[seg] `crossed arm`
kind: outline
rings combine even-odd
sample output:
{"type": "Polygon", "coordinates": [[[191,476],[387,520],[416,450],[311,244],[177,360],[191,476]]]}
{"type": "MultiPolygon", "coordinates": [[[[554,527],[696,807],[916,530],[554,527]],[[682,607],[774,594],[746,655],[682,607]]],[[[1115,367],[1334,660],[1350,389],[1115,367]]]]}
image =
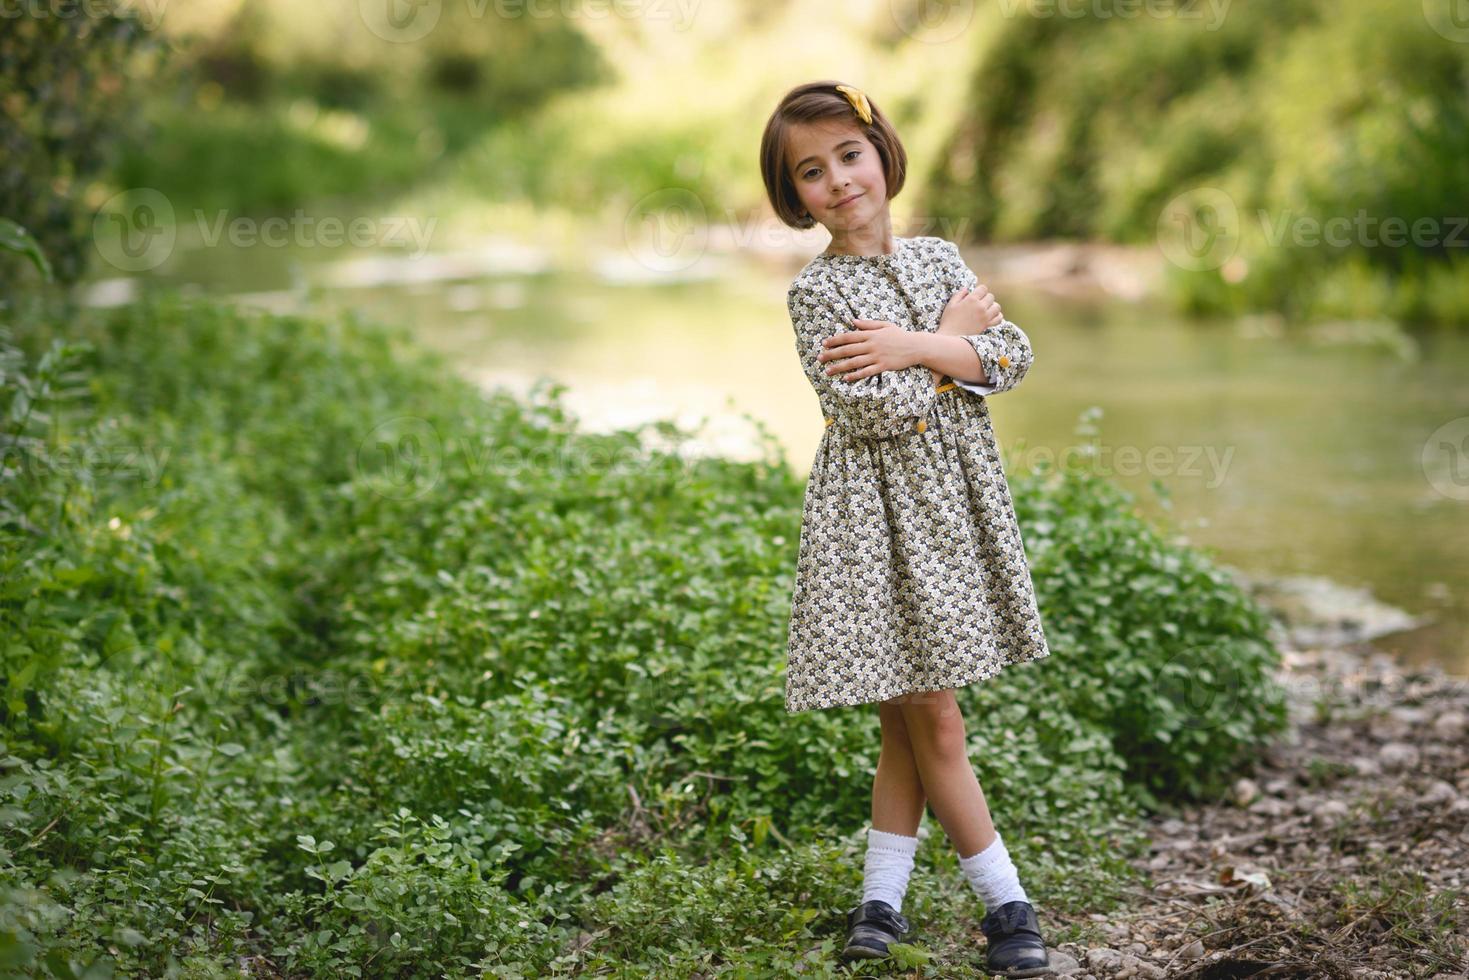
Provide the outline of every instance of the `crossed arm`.
{"type": "MultiPolygon", "coordinates": [[[[935,381],[946,373],[959,385],[975,394],[987,395],[1013,388],[1024,377],[1033,358],[1025,333],[1008,320],[975,334],[928,334],[881,324],[884,342],[900,346],[897,360],[909,366],[885,369],[864,356],[865,365],[839,370],[830,363],[839,358],[843,344],[831,344],[836,338],[868,332],[846,329],[847,318],[839,314],[833,297],[820,290],[800,286],[791,290],[788,299],[797,348],[805,374],[820,397],[858,434],[879,438],[895,436],[910,429],[914,422],[928,413],[936,393],[935,381]]],[[[850,320],[853,327],[876,321],[850,320]]]]}
{"type": "Polygon", "coordinates": [[[849,330],[825,333],[815,354],[816,366],[827,378],[848,385],[882,373],[928,367],[934,385],[947,375],[957,384],[978,394],[991,394],[1015,387],[1028,370],[1034,356],[1027,336],[1017,325],[1006,319],[989,291],[978,294],[966,287],[957,292],[945,310],[943,321],[935,332],[906,331],[887,321],[851,318],[849,330]]]}
{"type": "Polygon", "coordinates": [[[968,391],[984,396],[1012,389],[1023,379],[1035,358],[1027,335],[986,300],[987,291],[975,292],[979,283],[952,243],[942,242],[946,282],[968,292],[951,300],[945,314],[962,305],[966,315],[944,318],[938,332],[908,331],[885,322],[850,318],[840,312],[841,302],[833,292],[818,286],[794,285],[788,294],[788,305],[803,371],[823,402],[856,433],[877,438],[892,437],[906,431],[933,406],[937,381],[946,375],[968,391]],[[861,344],[863,353],[853,358],[853,345],[861,344]]]}
{"type": "Polygon", "coordinates": [[[974,346],[962,335],[957,333],[958,327],[953,328],[956,332],[946,332],[944,324],[937,332],[930,334],[916,334],[920,350],[919,362],[931,369],[935,385],[947,376],[957,382],[984,385],[989,384],[983,365],[974,346]]]}

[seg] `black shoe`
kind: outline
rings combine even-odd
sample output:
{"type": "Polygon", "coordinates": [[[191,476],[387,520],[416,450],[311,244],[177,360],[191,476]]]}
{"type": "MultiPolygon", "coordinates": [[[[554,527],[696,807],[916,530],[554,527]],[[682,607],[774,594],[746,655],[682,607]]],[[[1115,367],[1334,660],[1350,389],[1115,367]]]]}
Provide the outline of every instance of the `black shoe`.
{"type": "Polygon", "coordinates": [[[908,920],[882,900],[871,900],[860,904],[847,912],[848,935],[846,945],[839,957],[844,960],[883,958],[889,955],[888,944],[899,941],[912,930],[908,920]]]}
{"type": "Polygon", "coordinates": [[[1040,931],[1035,911],[1029,902],[1014,900],[986,914],[979,925],[988,942],[986,968],[991,972],[1010,977],[1033,977],[1054,974],[1040,931]]]}

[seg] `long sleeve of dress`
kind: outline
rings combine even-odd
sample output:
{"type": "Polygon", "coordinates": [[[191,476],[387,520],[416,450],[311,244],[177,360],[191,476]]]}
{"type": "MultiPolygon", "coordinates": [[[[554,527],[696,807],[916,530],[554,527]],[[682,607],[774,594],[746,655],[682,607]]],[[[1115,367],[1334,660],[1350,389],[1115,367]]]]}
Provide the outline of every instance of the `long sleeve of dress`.
{"type": "Polygon", "coordinates": [[[796,347],[805,373],[823,406],[852,434],[872,438],[890,438],[913,430],[915,422],[928,414],[936,397],[931,369],[920,363],[900,370],[882,371],[851,383],[826,372],[832,361],[818,361],[825,339],[847,330],[847,318],[839,315],[832,301],[810,287],[797,285],[788,292],[788,308],[794,330],[796,347]]]}
{"type": "MultiPolygon", "coordinates": [[[[1026,333],[1009,319],[1003,319],[1001,324],[981,333],[962,335],[975,349],[983,369],[986,383],[982,384],[954,379],[959,386],[978,394],[987,395],[1008,391],[1020,384],[1034,362],[1033,348],[1026,333]]],[[[973,289],[978,285],[977,277],[963,260],[956,245],[945,241],[945,251],[955,290],[962,287],[973,289]]]]}

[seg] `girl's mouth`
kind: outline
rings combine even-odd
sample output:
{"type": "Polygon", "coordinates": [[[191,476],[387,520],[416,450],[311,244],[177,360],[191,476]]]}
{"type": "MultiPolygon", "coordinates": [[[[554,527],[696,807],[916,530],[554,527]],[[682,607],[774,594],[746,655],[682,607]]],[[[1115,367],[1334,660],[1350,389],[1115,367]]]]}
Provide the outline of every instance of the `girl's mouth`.
{"type": "Polygon", "coordinates": [[[860,192],[844,199],[833,206],[833,210],[841,208],[854,201],[862,195],[860,192]]]}

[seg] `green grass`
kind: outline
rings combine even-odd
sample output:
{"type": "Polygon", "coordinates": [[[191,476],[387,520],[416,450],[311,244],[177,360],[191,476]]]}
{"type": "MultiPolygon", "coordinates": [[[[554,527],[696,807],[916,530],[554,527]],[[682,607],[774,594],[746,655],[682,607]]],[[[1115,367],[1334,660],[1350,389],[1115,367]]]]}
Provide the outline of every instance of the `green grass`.
{"type": "MultiPolygon", "coordinates": [[[[225,975],[243,958],[284,975],[434,976],[487,969],[506,976],[605,969],[684,975],[718,965],[770,976],[828,958],[861,880],[860,841],[880,739],[875,711],[843,710],[787,716],[780,694],[802,487],[770,436],[759,462],[682,456],[678,429],[654,424],[675,449],[645,449],[642,430],[582,433],[549,383],[522,400],[502,391],[483,396],[399,332],[361,323],[272,316],[169,295],[106,313],[11,308],[1,355],[7,468],[0,503],[0,637],[0,964],[48,976],[79,975],[89,962],[130,974],[225,975]]],[[[1263,617],[1211,562],[1144,523],[1122,491],[1081,470],[1011,474],[1053,658],[960,691],[980,778],[1033,895],[1051,909],[1104,910],[1133,877],[1125,861],[1143,845],[1133,820],[1144,805],[1214,793],[1283,722],[1263,617]]],[[[947,962],[972,944],[978,912],[935,825],[912,894],[928,948],[947,962]]]]}

